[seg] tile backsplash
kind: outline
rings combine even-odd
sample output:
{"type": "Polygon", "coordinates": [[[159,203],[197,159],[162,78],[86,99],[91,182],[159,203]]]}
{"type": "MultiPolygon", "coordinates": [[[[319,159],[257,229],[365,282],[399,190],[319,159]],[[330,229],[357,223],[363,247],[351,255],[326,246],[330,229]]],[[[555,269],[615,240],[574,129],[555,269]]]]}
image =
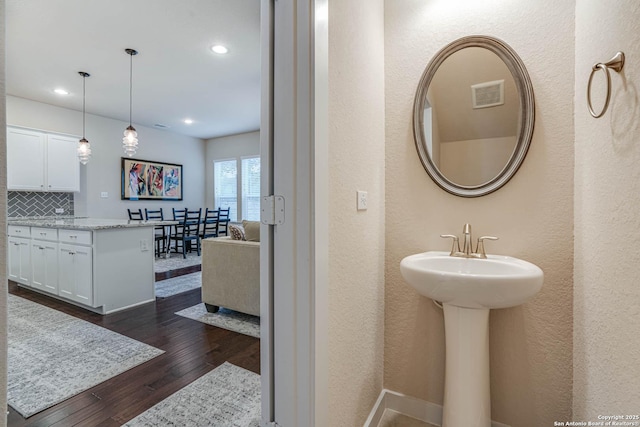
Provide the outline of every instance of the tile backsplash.
{"type": "Polygon", "coordinates": [[[74,216],[74,197],[73,193],[44,192],[33,192],[9,191],[7,203],[8,207],[8,218],[40,216],[53,216],[57,215],[74,216]],[[60,208],[64,209],[64,213],[56,214],[55,209],[60,208]]]}

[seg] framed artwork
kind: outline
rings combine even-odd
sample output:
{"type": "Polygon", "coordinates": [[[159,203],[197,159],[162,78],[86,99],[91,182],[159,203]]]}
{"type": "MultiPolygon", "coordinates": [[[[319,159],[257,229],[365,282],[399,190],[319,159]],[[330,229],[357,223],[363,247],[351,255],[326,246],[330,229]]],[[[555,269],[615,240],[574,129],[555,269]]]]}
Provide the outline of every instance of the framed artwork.
{"type": "Polygon", "coordinates": [[[121,160],[121,200],[164,200],[171,201],[182,200],[182,186],[183,178],[182,165],[156,162],[122,157],[121,160]]]}

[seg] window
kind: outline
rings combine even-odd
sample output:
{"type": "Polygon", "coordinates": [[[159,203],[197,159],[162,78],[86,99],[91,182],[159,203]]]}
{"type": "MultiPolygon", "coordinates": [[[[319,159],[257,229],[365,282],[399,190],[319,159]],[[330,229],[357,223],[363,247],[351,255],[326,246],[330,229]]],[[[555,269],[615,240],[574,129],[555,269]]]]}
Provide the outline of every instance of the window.
{"type": "Polygon", "coordinates": [[[260,156],[252,156],[239,159],[214,160],[214,208],[230,208],[230,221],[252,220],[250,221],[260,221],[260,156]],[[240,192],[241,198],[237,197],[240,192]]]}
{"type": "Polygon", "coordinates": [[[238,189],[237,172],[237,160],[228,160],[214,161],[214,208],[230,208],[230,221],[237,221],[238,201],[237,193],[238,189]]]}
{"type": "Polygon", "coordinates": [[[247,220],[256,221],[260,221],[260,157],[248,157],[242,159],[242,170],[241,174],[242,178],[242,218],[247,220]]]}

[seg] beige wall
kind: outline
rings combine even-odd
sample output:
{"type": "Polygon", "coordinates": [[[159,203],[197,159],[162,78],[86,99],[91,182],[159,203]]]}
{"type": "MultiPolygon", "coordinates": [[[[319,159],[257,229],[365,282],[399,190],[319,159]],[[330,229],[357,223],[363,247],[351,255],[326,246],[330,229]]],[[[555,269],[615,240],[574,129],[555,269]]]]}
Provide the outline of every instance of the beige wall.
{"type": "MultiPolygon", "coordinates": [[[[597,420],[598,415],[621,414],[637,414],[640,407],[640,338],[640,252],[638,248],[640,232],[640,94],[640,3],[636,0],[605,2],[578,0],[576,9],[575,156],[575,217],[574,374],[573,408],[575,420],[597,420]],[[626,63],[621,74],[612,72],[612,97],[609,111],[600,119],[593,119],[587,111],[585,91],[591,67],[594,63],[607,61],[619,49],[626,54],[626,63]]],[[[594,108],[600,110],[604,80],[599,75],[594,84],[594,108]]]]}
{"type": "MultiPolygon", "coordinates": [[[[7,400],[6,392],[7,376],[7,292],[4,291],[0,293],[0,408],[6,408],[7,400]]],[[[0,23],[2,23],[2,29],[0,29],[0,129],[5,129],[6,124],[5,97],[6,90],[5,83],[5,16],[4,1],[0,0],[0,23]]],[[[6,230],[7,197],[6,186],[6,168],[2,167],[0,170],[0,230],[6,230]]],[[[0,235],[0,277],[7,278],[6,265],[6,235],[3,231],[0,235]]],[[[0,164],[6,164],[6,132],[0,132],[0,164]]],[[[6,417],[0,417],[0,426],[6,426],[6,417]]]]}
{"type": "Polygon", "coordinates": [[[461,50],[451,55],[441,64],[433,78],[429,88],[433,92],[438,111],[438,120],[440,140],[446,142],[511,136],[517,134],[519,121],[518,112],[519,98],[514,78],[504,62],[494,53],[485,48],[474,47],[461,50]],[[504,105],[474,109],[472,99],[472,85],[498,80],[504,80],[504,105]]]}
{"type": "Polygon", "coordinates": [[[545,283],[539,295],[527,304],[512,309],[494,310],[491,314],[491,390],[493,419],[517,427],[536,427],[552,425],[554,420],[568,420],[571,415],[572,351],[573,171],[574,1],[524,0],[500,1],[397,0],[385,2],[386,178],[386,250],[384,387],[442,404],[444,372],[444,333],[442,312],[404,283],[399,273],[399,262],[406,255],[431,250],[448,250],[448,243],[438,237],[443,233],[460,233],[463,223],[472,223],[475,237],[481,234],[499,236],[500,240],[487,246],[490,253],[513,255],[535,263],[545,271],[545,283]],[[527,157],[515,177],[501,190],[481,198],[465,199],[449,195],[434,184],[421,166],[412,138],[412,110],[415,91],[424,68],[438,49],[458,38],[472,34],[486,34],[505,40],[522,58],[531,76],[536,98],[536,121],[532,144],[527,157]]]}
{"type": "Polygon", "coordinates": [[[382,388],[383,371],[384,273],[384,175],[384,35],[383,0],[329,1],[329,178],[329,382],[329,425],[351,427],[363,424],[382,388]],[[369,210],[356,212],[356,190],[369,191],[369,210]]]}
{"type": "Polygon", "coordinates": [[[440,144],[440,161],[439,168],[443,175],[456,184],[471,186],[483,184],[494,178],[503,170],[514,151],[517,141],[517,136],[508,137],[446,142],[440,144]]]}

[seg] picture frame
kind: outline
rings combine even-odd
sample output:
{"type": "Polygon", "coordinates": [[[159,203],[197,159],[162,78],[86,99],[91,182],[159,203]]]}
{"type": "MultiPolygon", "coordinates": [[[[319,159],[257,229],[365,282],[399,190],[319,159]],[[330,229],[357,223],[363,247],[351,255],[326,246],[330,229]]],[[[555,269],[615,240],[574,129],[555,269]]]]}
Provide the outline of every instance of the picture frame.
{"type": "Polygon", "coordinates": [[[183,165],[168,163],[121,157],[121,200],[141,200],[179,201],[183,199],[183,165]]]}

